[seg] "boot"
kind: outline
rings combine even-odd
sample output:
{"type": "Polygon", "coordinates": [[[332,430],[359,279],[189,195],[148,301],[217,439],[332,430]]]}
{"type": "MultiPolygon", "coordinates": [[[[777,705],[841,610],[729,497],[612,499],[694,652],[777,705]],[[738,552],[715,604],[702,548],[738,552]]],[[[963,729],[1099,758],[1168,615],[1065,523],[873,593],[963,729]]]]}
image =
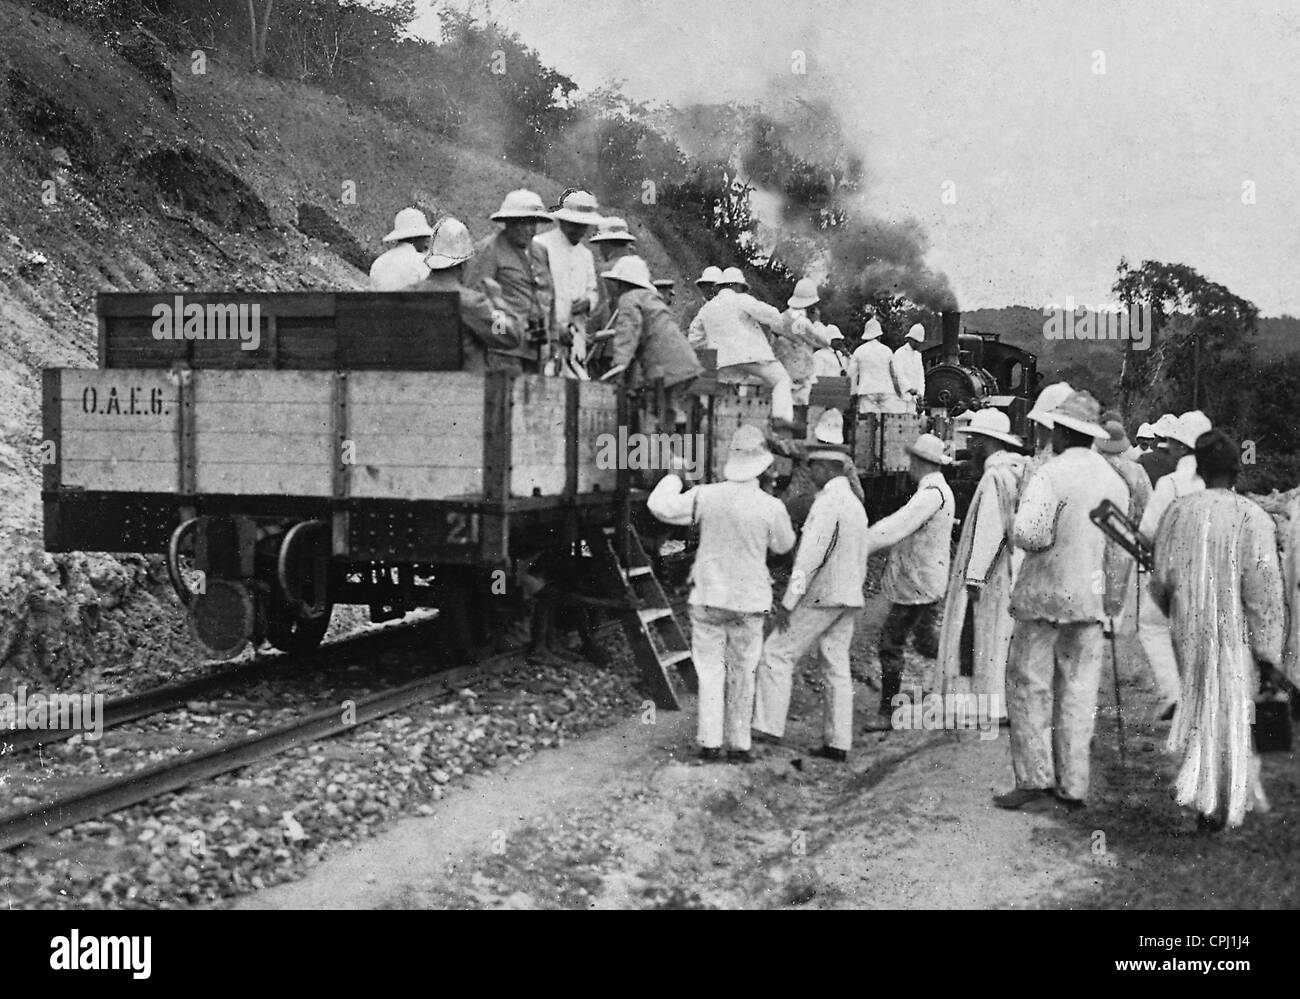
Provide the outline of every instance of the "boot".
{"type": "Polygon", "coordinates": [[[899,693],[901,686],[901,669],[893,669],[882,666],[880,705],[880,714],[885,715],[892,715],[894,708],[892,702],[893,698],[899,693]]]}

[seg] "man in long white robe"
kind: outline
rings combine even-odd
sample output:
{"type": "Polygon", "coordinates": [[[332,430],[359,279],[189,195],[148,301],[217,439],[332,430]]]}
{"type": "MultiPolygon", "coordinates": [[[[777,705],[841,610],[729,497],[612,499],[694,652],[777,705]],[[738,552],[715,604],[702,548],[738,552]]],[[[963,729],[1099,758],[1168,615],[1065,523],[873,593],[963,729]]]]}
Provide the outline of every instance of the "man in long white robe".
{"type": "Polygon", "coordinates": [[[1166,749],[1183,755],[1174,790],[1179,804],[1196,808],[1202,828],[1212,830],[1240,825],[1247,810],[1268,810],[1252,740],[1253,700],[1259,689],[1260,664],[1278,665],[1282,651],[1284,607],[1273,520],[1260,506],[1232,492],[1239,464],[1237,444],[1220,432],[1203,437],[1195,452],[1199,471],[1208,489],[1179,499],[1162,520],[1156,539],[1156,564],[1151,583],[1152,595],[1170,618],[1181,671],[1180,695],[1166,749]]]}
{"type": "Polygon", "coordinates": [[[1285,535],[1284,556],[1284,574],[1285,600],[1288,610],[1288,622],[1283,659],[1284,674],[1291,683],[1300,686],[1300,495],[1288,507],[1285,535]]]}
{"type": "Polygon", "coordinates": [[[989,717],[1001,720],[1006,717],[1006,664],[1014,622],[1009,613],[1011,591],[1024,553],[1014,545],[1015,506],[1026,457],[1006,449],[1006,445],[1020,446],[1020,439],[1011,433],[1008,415],[994,408],[979,411],[966,430],[970,449],[984,454],[983,472],[968,509],[949,579],[940,638],[939,667],[945,694],[967,685],[960,680],[963,652],[971,652],[970,692],[985,696],[989,717]],[[970,620],[969,645],[965,648],[968,616],[970,620]]]}
{"type": "MultiPolygon", "coordinates": [[[[1192,453],[1198,438],[1211,429],[1211,422],[1201,411],[1192,411],[1181,415],[1167,432],[1169,454],[1177,463],[1174,471],[1161,477],[1155,485],[1139,526],[1139,533],[1150,543],[1154,543],[1162,517],[1179,498],[1204,490],[1205,485],[1196,470],[1196,463],[1192,453]]],[[[1160,718],[1166,720],[1172,718],[1179,691],[1179,669],[1168,619],[1151,600],[1142,604],[1139,622],[1139,637],[1161,699],[1160,718]]]]}

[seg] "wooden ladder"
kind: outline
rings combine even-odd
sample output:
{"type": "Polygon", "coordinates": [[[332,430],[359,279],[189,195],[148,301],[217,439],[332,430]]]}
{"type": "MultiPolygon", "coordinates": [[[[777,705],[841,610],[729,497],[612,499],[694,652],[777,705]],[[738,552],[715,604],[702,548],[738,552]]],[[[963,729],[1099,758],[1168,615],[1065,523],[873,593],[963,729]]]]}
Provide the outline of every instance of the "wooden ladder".
{"type": "Polygon", "coordinates": [[[589,544],[601,567],[601,577],[613,593],[623,596],[619,618],[632,650],[657,707],[668,710],[679,710],[681,706],[676,682],[670,667],[676,667],[679,678],[689,692],[698,691],[698,682],[692,661],[690,644],[677,620],[667,596],[635,531],[630,528],[606,527],[596,541],[589,544]]]}

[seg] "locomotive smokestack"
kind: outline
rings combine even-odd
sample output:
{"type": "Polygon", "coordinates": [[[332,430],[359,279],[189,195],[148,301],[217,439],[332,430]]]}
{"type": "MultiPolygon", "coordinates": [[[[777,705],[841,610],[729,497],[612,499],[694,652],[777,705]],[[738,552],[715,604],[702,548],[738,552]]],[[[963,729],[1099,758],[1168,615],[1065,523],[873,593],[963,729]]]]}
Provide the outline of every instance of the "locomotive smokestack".
{"type": "Polygon", "coordinates": [[[941,318],[942,344],[941,363],[957,365],[959,359],[959,339],[961,312],[955,309],[943,312],[941,318]]]}

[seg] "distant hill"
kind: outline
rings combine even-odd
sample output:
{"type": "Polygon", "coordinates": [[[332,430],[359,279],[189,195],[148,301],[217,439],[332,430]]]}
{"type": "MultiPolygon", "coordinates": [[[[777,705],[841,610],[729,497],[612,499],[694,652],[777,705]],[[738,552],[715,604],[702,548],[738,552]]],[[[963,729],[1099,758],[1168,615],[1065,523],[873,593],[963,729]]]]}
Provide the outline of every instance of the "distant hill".
{"type": "MultiPolygon", "coordinates": [[[[977,309],[962,312],[962,324],[965,331],[997,334],[1005,341],[1037,355],[1039,371],[1050,381],[1065,379],[1076,387],[1088,389],[1105,405],[1115,404],[1122,362],[1123,344],[1118,341],[1098,341],[1048,340],[1043,333],[1044,318],[1041,307],[1011,306],[998,309],[977,309]]],[[[1255,337],[1262,359],[1274,359],[1300,351],[1300,318],[1286,316],[1260,319],[1255,337]]]]}

